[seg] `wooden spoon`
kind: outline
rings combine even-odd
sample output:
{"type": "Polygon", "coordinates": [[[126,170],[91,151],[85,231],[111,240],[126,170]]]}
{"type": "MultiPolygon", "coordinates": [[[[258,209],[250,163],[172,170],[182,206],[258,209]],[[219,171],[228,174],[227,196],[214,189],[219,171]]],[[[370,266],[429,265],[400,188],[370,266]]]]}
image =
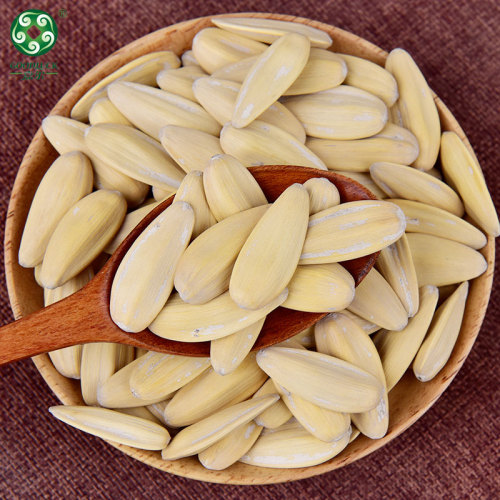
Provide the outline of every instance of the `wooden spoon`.
{"type": "MultiPolygon", "coordinates": [[[[194,356],[209,356],[210,342],[188,343],[167,340],[153,334],[148,330],[137,333],[129,333],[122,330],[112,321],[109,309],[111,286],[119,264],[134,241],[150,223],[155,218],[173,202],[173,195],[148,214],[134,229],[122,243],[98,274],[80,291],[56,303],[1,328],[0,333],[0,365],[72,345],[96,342],[110,342],[126,344],[145,349],[179,355],[194,356]]],[[[342,202],[371,199],[375,199],[374,195],[354,180],[335,173],[309,168],[277,165],[256,167],[249,169],[271,203],[292,183],[303,183],[313,177],[325,177],[338,187],[342,202]]],[[[253,350],[260,349],[283,341],[314,324],[328,313],[307,313],[280,307],[267,316],[265,323],[253,350]]],[[[353,276],[357,287],[375,263],[378,253],[342,263],[353,276]]]]}

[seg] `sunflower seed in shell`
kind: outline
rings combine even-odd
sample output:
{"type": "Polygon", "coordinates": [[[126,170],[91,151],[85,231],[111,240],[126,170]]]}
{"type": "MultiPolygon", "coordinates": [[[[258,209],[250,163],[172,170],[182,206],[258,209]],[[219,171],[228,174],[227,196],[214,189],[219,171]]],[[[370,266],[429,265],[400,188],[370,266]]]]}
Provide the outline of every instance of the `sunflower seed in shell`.
{"type": "Polygon", "coordinates": [[[122,368],[132,362],[135,358],[135,351],[134,347],[129,345],[119,344],[117,349],[116,360],[116,372],[122,368]]]}
{"type": "Polygon", "coordinates": [[[234,263],[240,251],[248,237],[259,220],[268,209],[267,205],[243,211],[233,215],[214,225],[204,232],[189,245],[179,261],[174,278],[174,285],[183,301],[193,304],[204,304],[217,297],[229,289],[229,282],[234,263]]]}
{"type": "Polygon", "coordinates": [[[167,424],[164,418],[164,412],[165,408],[168,403],[169,400],[165,400],[160,402],[151,404],[152,405],[147,405],[146,407],[157,420],[162,424],[166,426],[167,424]]]}
{"type": "MultiPolygon", "coordinates": [[[[336,87],[342,83],[347,73],[347,69],[344,61],[337,55],[330,51],[316,48],[311,48],[309,54],[309,58],[301,73],[290,87],[285,91],[284,95],[292,95],[309,94],[336,87]]],[[[222,67],[211,74],[215,78],[219,78],[223,80],[229,80],[233,82],[242,83],[259,56],[252,56],[222,67]]]]}
{"type": "Polygon", "coordinates": [[[216,79],[227,80],[241,84],[244,80],[249,71],[256,61],[259,56],[254,56],[242,59],[224,66],[213,72],[211,76],[216,79]]]}
{"type": "Polygon", "coordinates": [[[286,189],[276,200],[257,223],[242,248],[236,260],[230,279],[229,292],[232,300],[242,308],[253,310],[260,309],[277,298],[284,290],[294,274],[299,259],[307,229],[309,214],[309,196],[307,190],[300,184],[293,184],[286,189]]]}
{"type": "Polygon", "coordinates": [[[427,335],[418,352],[413,363],[413,370],[416,377],[422,382],[426,382],[434,378],[445,365],[450,357],[459,334],[465,309],[469,286],[469,282],[464,282],[457,289],[437,310],[435,314],[427,335]]]}
{"type": "Polygon", "coordinates": [[[314,327],[313,325],[287,340],[281,344],[285,344],[289,342],[295,342],[307,349],[311,349],[315,350],[314,327]]]}
{"type": "Polygon", "coordinates": [[[487,238],[481,231],[471,224],[445,210],[423,203],[409,200],[395,199],[388,200],[397,205],[403,210],[406,220],[406,232],[411,233],[424,233],[459,242],[472,248],[477,249],[483,248],[487,242],[487,238]]]}
{"type": "Polygon", "coordinates": [[[161,420],[154,415],[144,406],[141,407],[125,408],[114,410],[120,413],[141,418],[155,423],[163,425],[161,420]]]}
{"type": "Polygon", "coordinates": [[[388,108],[389,110],[389,121],[396,125],[400,127],[404,127],[404,125],[400,109],[399,108],[397,100],[393,105],[388,108]]]}
{"type": "Polygon", "coordinates": [[[386,199],[387,197],[386,193],[380,189],[376,183],[372,179],[369,173],[362,172],[342,171],[335,171],[336,174],[344,175],[344,176],[354,180],[370,191],[378,199],[386,199]]]}
{"type": "MultiPolygon", "coordinates": [[[[314,332],[317,351],[329,355],[338,357],[358,366],[362,364],[366,365],[366,369],[374,363],[373,361],[365,361],[357,363],[354,360],[364,356],[370,358],[374,351],[366,340],[370,338],[362,327],[347,312],[331,313],[314,325],[314,332]],[[359,351],[356,355],[351,353],[359,351]]],[[[372,374],[383,381],[383,372],[381,366],[378,372],[372,370],[372,374]]]]}
{"type": "Polygon", "coordinates": [[[194,169],[186,175],[175,195],[173,203],[180,201],[186,202],[192,207],[194,214],[194,227],[192,233],[192,240],[200,234],[206,230],[217,222],[210,209],[205,196],[204,188],[203,173],[194,169]]]}
{"type": "Polygon", "coordinates": [[[80,378],[82,397],[86,404],[90,406],[95,406],[99,405],[97,393],[100,386],[108,380],[116,372],[116,360],[118,344],[100,342],[102,343],[90,343],[83,346],[81,361],[81,371],[80,378]]]}
{"type": "Polygon", "coordinates": [[[45,136],[59,154],[64,155],[62,154],[78,151],[86,153],[86,148],[84,138],[84,132],[89,126],[74,119],[56,115],[49,115],[42,120],[42,129],[45,136]]]}
{"type": "Polygon", "coordinates": [[[203,171],[208,164],[209,160],[215,155],[223,154],[219,138],[205,132],[191,128],[182,127],[174,125],[167,125],[161,129],[159,136],[161,144],[178,165],[187,173],[194,171],[203,171]]]}
{"type": "Polygon", "coordinates": [[[190,425],[213,414],[217,411],[245,400],[254,394],[262,385],[268,376],[260,369],[255,360],[255,353],[250,353],[234,372],[223,376],[218,374],[210,368],[178,391],[166,406],[164,415],[169,426],[178,427],[190,425]]]}
{"type": "Polygon", "coordinates": [[[44,288],[44,306],[46,307],[55,303],[75,293],[85,286],[94,276],[92,266],[89,266],[73,278],[67,281],[59,287],[52,289],[44,288]]]}
{"type": "Polygon", "coordinates": [[[232,215],[251,208],[267,204],[267,200],[261,188],[250,172],[237,159],[225,154],[212,157],[204,171],[203,178],[203,184],[208,204],[218,222],[232,215]]]}
{"type": "Polygon", "coordinates": [[[56,288],[75,276],[91,263],[94,259],[107,245],[118,230],[125,216],[126,208],[126,202],[121,194],[113,191],[99,190],[88,195],[79,201],[62,217],[50,238],[44,257],[40,278],[45,288],[56,288]]]}
{"type": "Polygon", "coordinates": [[[306,350],[281,347],[269,347],[258,352],[257,361],[260,367],[278,384],[295,394],[321,407],[334,411],[349,413],[357,413],[370,410],[376,407],[384,390],[382,383],[369,373],[349,363],[331,356],[306,350]]]}
{"type": "Polygon", "coordinates": [[[302,71],[295,81],[284,93],[285,96],[309,94],[333,88],[339,86],[345,79],[347,72],[347,67],[343,59],[330,51],[317,48],[311,48],[308,60],[302,71]]]}
{"type": "Polygon", "coordinates": [[[40,182],[32,202],[23,231],[19,251],[19,263],[24,267],[34,267],[41,263],[49,241],[58,224],[71,207],[81,199],[88,195],[92,191],[93,177],[92,167],[87,157],[79,152],[65,153],[56,159],[49,168],[40,182]]]}
{"type": "Polygon", "coordinates": [[[149,190],[149,185],[131,177],[117,170],[111,165],[96,156],[86,147],[85,152],[90,159],[94,170],[94,187],[97,189],[105,189],[115,191],[119,191],[124,197],[130,207],[135,207],[143,202],[149,190]]]}
{"type": "Polygon", "coordinates": [[[256,322],[281,305],[286,299],[289,290],[285,289],[282,293],[261,308],[250,311],[241,308],[230,298],[229,291],[204,304],[198,305],[189,304],[183,301],[178,294],[173,294],[163,309],[149,327],[152,332],[161,337],[182,342],[200,342],[218,339],[241,330],[256,322]]]}
{"type": "Polygon", "coordinates": [[[314,138],[308,138],[306,145],[323,160],[329,169],[356,172],[368,172],[371,164],[378,162],[392,162],[400,164],[411,164],[418,155],[418,144],[412,132],[388,122],[379,133],[370,137],[353,140],[338,140],[314,138]]]}
{"type": "Polygon", "coordinates": [[[281,307],[308,312],[327,312],[340,311],[349,306],[354,297],[354,280],[350,273],[338,263],[330,263],[328,264],[304,265],[297,266],[292,278],[287,286],[289,291],[287,299],[281,307]]]}
{"type": "Polygon", "coordinates": [[[408,324],[408,314],[396,293],[380,273],[373,267],[361,283],[357,287],[354,299],[347,309],[368,321],[373,322],[381,327],[393,330],[401,330],[408,324]]]}
{"type": "Polygon", "coordinates": [[[210,361],[215,371],[221,375],[227,375],[237,368],[251,350],[258,337],[266,318],[264,317],[248,327],[225,337],[211,341],[210,350],[210,361]]]}
{"type": "Polygon", "coordinates": [[[182,54],[181,58],[183,67],[193,66],[197,66],[201,68],[198,61],[196,59],[192,50],[187,50],[182,54]]]}
{"type": "MultiPolygon", "coordinates": [[[[241,85],[235,82],[213,78],[202,77],[196,80],[193,85],[193,91],[197,99],[211,116],[213,116],[222,126],[231,120],[232,114],[241,85]]],[[[278,100],[272,104],[259,116],[259,120],[263,122],[268,123],[282,129],[290,134],[303,144],[305,141],[305,132],[304,128],[295,116],[282,104],[278,100]]]]}
{"type": "Polygon", "coordinates": [[[401,237],[405,229],[405,218],[403,212],[395,205],[384,201],[374,200],[365,200],[345,203],[317,213],[309,218],[308,229],[299,265],[339,262],[356,258],[373,253],[389,245],[401,237]]]}
{"type": "Polygon", "coordinates": [[[419,297],[417,277],[409,245],[406,237],[404,234],[401,238],[386,248],[382,249],[375,266],[391,286],[398,296],[406,310],[409,317],[413,317],[418,310],[418,297],[419,297]]]}
{"type": "Polygon", "coordinates": [[[439,117],[433,94],[420,70],[408,52],[402,49],[398,48],[391,51],[384,66],[396,79],[399,92],[398,107],[400,111],[404,127],[411,131],[417,139],[419,144],[419,154],[412,166],[422,170],[430,170],[436,162],[440,145],[440,135],[441,131],[439,117]]]}
{"type": "Polygon", "coordinates": [[[154,139],[158,140],[160,131],[165,125],[174,125],[192,128],[214,135],[218,135],[220,131],[220,125],[197,103],[176,94],[144,85],[126,82],[119,82],[110,86],[108,92],[112,102],[135,126],[154,139]]]}
{"type": "Polygon", "coordinates": [[[257,425],[253,420],[237,427],[223,438],[218,441],[198,454],[198,459],[205,468],[212,470],[223,470],[235,463],[251,448],[259,436],[262,430],[261,426],[257,425]]]}
{"type": "Polygon", "coordinates": [[[213,18],[211,22],[220,28],[246,37],[255,40],[267,43],[271,43],[288,33],[298,33],[308,38],[312,47],[329,48],[332,43],[330,36],[325,32],[307,25],[298,23],[272,19],[258,18],[233,17],[229,18],[213,18]]]}
{"type": "Polygon", "coordinates": [[[85,133],[85,142],[92,154],[102,161],[124,174],[147,184],[167,189],[172,188],[177,189],[185,174],[170,158],[159,143],[138,130],[127,126],[115,124],[99,124],[88,128],[85,133]]]}
{"type": "MultiPolygon", "coordinates": [[[[257,416],[254,420],[260,426],[268,428],[276,428],[284,424],[292,418],[292,414],[281,398],[272,405],[257,416]]],[[[270,394],[278,394],[277,388],[272,379],[268,379],[252,397],[259,397],[270,394]]]]}
{"type": "Polygon", "coordinates": [[[137,368],[143,361],[145,357],[141,356],[118,371],[114,373],[106,380],[98,385],[97,390],[97,399],[100,406],[111,408],[129,408],[141,406],[145,406],[156,403],[168,398],[170,394],[167,395],[163,394],[155,398],[145,399],[139,397],[133,393],[130,387],[131,376],[137,368]]]}
{"type": "Polygon", "coordinates": [[[351,420],[348,414],[334,411],[322,408],[299,396],[288,391],[278,384],[275,384],[282,399],[292,414],[302,426],[316,438],[326,442],[331,442],[342,438],[348,430],[350,426],[351,420]]]}
{"type": "Polygon", "coordinates": [[[273,42],[263,53],[259,55],[242,83],[232,115],[232,125],[237,128],[246,127],[280,97],[284,94],[302,72],[309,58],[310,44],[308,38],[296,33],[289,33],[273,42]]]}
{"type": "Polygon", "coordinates": [[[171,188],[173,187],[168,188],[164,187],[161,188],[157,186],[152,186],[152,191],[153,197],[155,201],[162,201],[176,193],[177,188],[171,188]]]}
{"type": "Polygon", "coordinates": [[[132,126],[131,122],[122,114],[110,100],[108,97],[103,97],[94,102],[94,103],[90,109],[89,114],[89,122],[92,126],[98,123],[115,123],[132,126]]]}
{"type": "Polygon", "coordinates": [[[251,449],[239,461],[251,465],[269,468],[298,468],[317,465],[327,461],[340,453],[348,445],[351,434],[351,427],[338,441],[327,442],[317,439],[298,423],[283,425],[276,429],[265,429],[261,434],[251,449]]]}
{"type": "Polygon", "coordinates": [[[162,452],[162,458],[165,460],[173,460],[199,453],[211,446],[241,425],[248,423],[256,416],[271,405],[278,399],[278,395],[269,395],[258,398],[255,398],[242,402],[221,410],[183,429],[177,434],[166,448],[162,452]]]}
{"type": "MultiPolygon", "coordinates": [[[[53,351],[48,353],[51,360],[54,366],[60,374],[68,378],[80,379],[81,369],[81,362],[83,345],[76,345],[53,351]]],[[[90,266],[79,274],[66,282],[60,287],[53,289],[44,289],[44,306],[46,307],[59,301],[73,294],[85,286],[94,276],[94,274],[90,266]]]]}
{"type": "Polygon", "coordinates": [[[418,311],[414,317],[409,319],[408,324],[403,330],[398,331],[382,330],[374,335],[373,340],[380,356],[386,379],[387,391],[390,391],[398,382],[411,364],[425,336],[431,322],[438,300],[438,290],[435,286],[429,285],[425,285],[419,289],[420,294],[419,299],[420,306],[418,311]]]}
{"type": "Polygon", "coordinates": [[[181,255],[189,243],[194,225],[194,211],[188,203],[180,201],[174,203],[156,217],[133,243],[121,261],[113,279],[110,297],[110,314],[113,322],[123,330],[129,332],[139,332],[147,328],[165,305],[173,288],[174,275],[177,264],[181,255]]]}
{"type": "Polygon", "coordinates": [[[275,344],[272,345],[275,347],[283,347],[297,349],[303,349],[307,350],[307,348],[297,339],[293,337],[290,338],[282,342],[275,344]]]}
{"type": "Polygon", "coordinates": [[[443,286],[470,280],[480,275],[486,271],[488,265],[483,255],[467,246],[457,242],[427,234],[409,233],[407,236],[418,279],[419,286],[428,285],[443,286]]]}
{"type": "Polygon", "coordinates": [[[228,64],[250,56],[259,54],[265,51],[268,45],[216,28],[206,28],[197,33],[192,42],[192,50],[194,56],[202,68],[208,73],[212,73],[221,67],[228,64]]]}
{"type": "Polygon", "coordinates": [[[286,107],[295,114],[306,130],[307,135],[324,139],[350,140],[355,139],[360,139],[372,136],[378,133],[385,127],[388,117],[387,107],[381,99],[363,90],[347,85],[341,85],[334,88],[313,94],[291,97],[286,100],[286,107]]]}
{"type": "Polygon", "coordinates": [[[370,335],[376,331],[380,330],[380,326],[374,323],[370,322],[363,318],[346,309],[346,310],[340,312],[345,316],[346,316],[356,323],[357,325],[361,327],[364,332],[368,335],[370,335]]]}
{"type": "Polygon", "coordinates": [[[309,214],[312,215],[319,212],[340,204],[340,195],[336,186],[326,178],[311,178],[304,183],[303,185],[307,190],[309,194],[309,214]]]}
{"type": "Polygon", "coordinates": [[[168,431],[162,426],[149,420],[107,409],[101,408],[78,406],[54,406],[49,408],[51,414],[58,419],[78,429],[106,440],[145,450],[161,450],[167,445],[170,439],[168,431]]]}
{"type": "Polygon", "coordinates": [[[92,162],[94,169],[94,187],[97,189],[105,189],[120,192],[124,197],[130,207],[135,207],[143,202],[149,190],[150,186],[147,184],[122,173],[93,155],[90,151],[88,155],[92,162]]]}
{"type": "Polygon", "coordinates": [[[198,66],[187,66],[176,69],[166,69],[158,73],[156,80],[159,87],[163,90],[180,96],[195,102],[197,102],[192,89],[193,82],[197,79],[207,74],[198,66]]]}
{"type": "Polygon", "coordinates": [[[159,202],[154,202],[127,213],[119,230],[104,250],[107,254],[113,254],[118,247],[130,233],[139,223],[142,219],[161,203],[159,202]]]}
{"type": "Polygon", "coordinates": [[[489,192],[480,166],[474,153],[469,149],[455,132],[446,131],[442,134],[440,155],[443,172],[448,183],[452,183],[462,198],[468,215],[487,233],[495,237],[500,235],[500,225],[497,213],[489,192]]]}
{"type": "Polygon", "coordinates": [[[292,165],[316,168],[322,170],[328,170],[323,162],[302,143],[289,133],[271,124],[255,120],[248,127],[237,129],[228,123],[223,128],[221,134],[221,145],[224,152],[235,157],[247,167],[259,165],[292,165]]]}
{"type": "Polygon", "coordinates": [[[89,127],[81,122],[68,118],[54,115],[46,117],[42,123],[42,128],[46,137],[60,154],[76,151],[82,152],[91,160],[94,171],[94,187],[97,189],[105,189],[116,190],[122,193],[129,205],[135,206],[141,203],[144,199],[149,188],[147,185],[120,172],[105,162],[93,155],[85,143],[85,132],[89,127]]]}
{"type": "Polygon", "coordinates": [[[71,119],[82,121],[87,121],[89,112],[94,102],[100,98],[107,96],[108,85],[117,81],[128,81],[148,85],[156,85],[156,74],[164,68],[177,68],[181,64],[179,59],[172,51],[161,51],[157,52],[151,52],[131,61],[120,68],[100,81],[84,94],[74,106],[71,111],[71,119]]]}
{"type": "Polygon", "coordinates": [[[428,204],[447,211],[459,217],[463,216],[464,210],[462,202],[453,189],[443,182],[436,178],[424,172],[408,166],[385,162],[378,162],[370,165],[370,173],[372,178],[379,187],[391,198],[401,198],[428,204]]]}
{"type": "Polygon", "coordinates": [[[174,355],[152,352],[150,352],[142,357],[131,374],[129,383],[132,393],[137,397],[144,399],[156,399],[163,396],[164,397],[176,391],[193,380],[210,366],[210,362],[209,358],[199,358],[174,355]]]}
{"type": "MultiPolygon", "coordinates": [[[[377,378],[386,389],[385,376],[381,361],[376,348],[370,337],[355,323],[348,317],[339,312],[329,315],[318,322],[315,327],[316,346],[319,351],[344,360],[367,371],[377,378]]],[[[385,389],[376,408],[362,413],[353,413],[351,417],[357,428],[364,434],[373,439],[382,438],[387,432],[389,421],[389,406],[387,393],[385,389]]]]}
{"type": "Polygon", "coordinates": [[[345,80],[345,84],[362,89],[382,99],[389,108],[396,102],[399,96],[397,82],[391,73],[382,67],[372,61],[351,55],[343,54],[338,54],[345,62],[347,66],[347,75],[345,80]]]}

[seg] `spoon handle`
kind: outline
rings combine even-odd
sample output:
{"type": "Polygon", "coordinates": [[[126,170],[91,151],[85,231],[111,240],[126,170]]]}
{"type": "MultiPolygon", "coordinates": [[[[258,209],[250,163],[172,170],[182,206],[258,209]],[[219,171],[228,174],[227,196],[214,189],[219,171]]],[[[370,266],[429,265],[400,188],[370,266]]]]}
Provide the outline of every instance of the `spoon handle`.
{"type": "Polygon", "coordinates": [[[95,301],[91,300],[84,289],[56,303],[0,328],[0,365],[6,364],[42,353],[73,345],[99,341],[118,342],[123,342],[123,338],[118,334],[116,340],[112,331],[105,327],[105,321],[95,301]]]}

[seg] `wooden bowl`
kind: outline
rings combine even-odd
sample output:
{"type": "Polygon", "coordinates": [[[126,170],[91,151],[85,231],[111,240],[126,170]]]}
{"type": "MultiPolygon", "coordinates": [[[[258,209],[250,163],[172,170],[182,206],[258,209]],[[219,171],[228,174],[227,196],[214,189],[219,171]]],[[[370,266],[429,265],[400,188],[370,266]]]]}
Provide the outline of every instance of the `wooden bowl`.
{"type": "MultiPolygon", "coordinates": [[[[388,434],[380,440],[371,440],[361,435],[340,454],[327,462],[313,467],[294,469],[276,469],[260,468],[238,463],[223,471],[211,471],[204,468],[194,456],[169,463],[162,460],[159,452],[145,451],[110,443],[132,457],[164,471],[199,480],[230,484],[267,484],[302,479],[333,470],[348,464],[376,450],[394,438],[414,423],[442,394],[459,370],[471,349],[485,314],[492,285],[494,266],[494,241],[489,237],[487,246],[482,251],[488,263],[488,269],[483,275],[472,281],[460,335],[448,363],[432,381],[422,384],[409,371],[389,394],[390,421],[388,434]]],[[[41,308],[43,304],[42,290],[35,282],[32,270],[20,267],[17,260],[19,244],[29,208],[39,182],[57,154],[45,138],[40,127],[34,137],[21,164],[13,189],[8,210],[5,240],[5,261],[7,284],[11,304],[15,317],[19,318],[41,308]]],[[[143,37],[124,47],[102,61],[81,78],[61,99],[50,113],[68,116],[72,107],[85,92],[104,77],[131,60],[151,51],[171,50],[179,54],[190,48],[192,39],[197,32],[211,24],[211,16],[184,22],[162,29],[143,37]]],[[[333,39],[332,50],[362,57],[380,64],[384,63],[387,53],[365,40],[338,28],[315,21],[286,15],[251,13],[245,16],[278,19],[306,24],[327,32],[333,39]]],[[[56,371],[46,354],[32,358],[39,371],[53,391],[64,404],[77,405],[83,404],[78,381],[70,380],[62,376],[56,371]]],[[[464,133],[453,116],[440,99],[435,97],[443,129],[454,131],[469,145],[464,133]]],[[[233,17],[237,15],[233,14],[212,17],[233,17]]]]}

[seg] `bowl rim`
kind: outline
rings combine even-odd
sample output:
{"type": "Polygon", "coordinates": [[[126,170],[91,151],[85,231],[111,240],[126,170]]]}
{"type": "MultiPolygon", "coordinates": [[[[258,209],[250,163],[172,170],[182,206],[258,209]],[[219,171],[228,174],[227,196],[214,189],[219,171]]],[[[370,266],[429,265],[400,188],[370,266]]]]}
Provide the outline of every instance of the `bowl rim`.
{"type": "MultiPolygon", "coordinates": [[[[224,471],[214,471],[206,469],[193,457],[171,462],[162,461],[159,452],[148,452],[108,441],[113,446],[130,456],[158,469],[188,478],[210,482],[228,484],[271,484],[307,478],[339,468],[365,456],[383,446],[408,428],[426,412],[442,394],[459,371],[471,349],[485,315],[493,280],[495,253],[494,239],[488,236],[488,243],[481,251],[489,265],[484,274],[472,281],[461,330],[456,345],[448,362],[435,379],[419,386],[419,397],[425,396],[422,406],[406,396],[407,402],[405,409],[409,416],[403,421],[390,422],[389,433],[383,438],[373,441],[362,435],[350,444],[343,452],[327,462],[311,467],[292,469],[255,468],[238,462],[224,471]]],[[[346,51],[383,65],[388,53],[364,39],[342,29],[317,21],[289,15],[265,13],[245,12],[201,17],[181,22],[158,30],[142,37],[124,46],[101,61],[80,78],[60,99],[50,113],[68,116],[72,106],[89,88],[122,65],[143,54],[155,50],[170,50],[166,46],[175,38],[178,52],[188,49],[193,35],[202,28],[214,25],[209,21],[214,18],[241,17],[269,18],[305,24],[327,32],[333,39],[332,49],[346,45],[355,46],[354,50],[346,51]]],[[[16,262],[20,239],[19,228],[23,226],[34,192],[24,192],[23,188],[29,182],[38,184],[45,171],[42,167],[36,168],[37,162],[44,161],[46,169],[56,156],[40,127],[29,145],[16,177],[9,202],[4,241],[6,278],[9,297],[14,315],[17,319],[33,311],[28,309],[23,296],[21,283],[28,281],[30,286],[35,284],[31,270],[22,269],[16,262]],[[38,175],[33,179],[34,171],[38,175]]],[[[33,358],[36,367],[55,395],[65,404],[82,404],[83,400],[74,394],[79,391],[78,381],[67,379],[56,371],[48,355],[44,354],[33,358]]],[[[443,129],[455,131],[471,150],[470,145],[461,127],[443,102],[434,94],[443,129]]],[[[401,381],[389,394],[391,411],[398,411],[397,401],[406,399],[403,387],[414,384],[408,371],[401,381]]],[[[40,292],[33,289],[30,302],[39,298],[40,292]]]]}

